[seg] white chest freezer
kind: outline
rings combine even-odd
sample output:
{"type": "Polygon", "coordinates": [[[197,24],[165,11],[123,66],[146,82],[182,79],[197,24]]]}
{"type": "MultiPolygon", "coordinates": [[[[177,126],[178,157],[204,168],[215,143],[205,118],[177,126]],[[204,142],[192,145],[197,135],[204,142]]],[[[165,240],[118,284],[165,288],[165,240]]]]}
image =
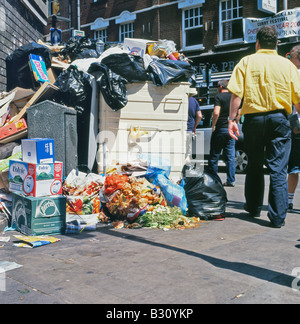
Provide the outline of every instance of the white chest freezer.
{"type": "Polygon", "coordinates": [[[171,167],[171,176],[180,176],[185,161],[186,153],[186,136],[188,113],[188,98],[190,93],[195,94],[195,89],[190,88],[190,83],[174,83],[161,87],[157,87],[151,82],[141,82],[141,83],[126,84],[128,95],[128,103],[124,108],[118,111],[113,111],[106,103],[101,93],[100,95],[99,116],[99,130],[98,141],[99,147],[97,155],[98,172],[102,173],[106,168],[118,162],[126,163],[137,159],[141,153],[158,156],[163,159],[169,160],[171,167]]]}

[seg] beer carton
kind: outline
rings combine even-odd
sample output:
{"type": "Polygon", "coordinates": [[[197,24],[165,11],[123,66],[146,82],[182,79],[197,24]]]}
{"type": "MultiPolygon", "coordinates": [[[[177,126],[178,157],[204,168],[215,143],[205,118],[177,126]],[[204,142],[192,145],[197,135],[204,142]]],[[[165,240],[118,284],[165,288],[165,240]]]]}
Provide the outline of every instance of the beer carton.
{"type": "Polygon", "coordinates": [[[43,235],[64,234],[66,225],[66,198],[62,196],[48,197],[41,197],[37,198],[33,197],[28,197],[14,193],[12,195],[12,224],[21,234],[36,236],[43,235]]]}

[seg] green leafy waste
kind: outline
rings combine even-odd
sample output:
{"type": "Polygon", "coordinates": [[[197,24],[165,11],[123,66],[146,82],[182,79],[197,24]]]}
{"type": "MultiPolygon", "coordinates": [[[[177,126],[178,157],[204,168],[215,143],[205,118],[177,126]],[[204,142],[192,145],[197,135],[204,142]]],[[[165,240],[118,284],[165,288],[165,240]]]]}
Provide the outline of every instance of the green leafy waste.
{"type": "Polygon", "coordinates": [[[180,208],[175,207],[156,205],[152,211],[148,211],[143,215],[138,217],[137,222],[144,227],[156,228],[163,229],[172,229],[170,228],[180,229],[193,228],[197,226],[201,223],[201,219],[194,217],[185,217],[182,213],[180,208]]]}

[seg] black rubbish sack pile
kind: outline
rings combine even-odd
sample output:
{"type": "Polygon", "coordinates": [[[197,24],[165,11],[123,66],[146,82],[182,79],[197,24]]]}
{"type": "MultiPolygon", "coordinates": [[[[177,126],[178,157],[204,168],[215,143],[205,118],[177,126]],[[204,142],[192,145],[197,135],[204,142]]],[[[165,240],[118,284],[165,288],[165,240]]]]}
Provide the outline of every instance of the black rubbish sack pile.
{"type": "Polygon", "coordinates": [[[104,64],[116,74],[119,75],[125,79],[130,83],[149,80],[149,76],[144,66],[144,62],[142,57],[129,54],[125,53],[120,53],[112,54],[104,58],[101,62],[104,64]]]}
{"type": "Polygon", "coordinates": [[[217,216],[221,215],[225,215],[227,199],[227,194],[225,190],[219,177],[212,175],[206,171],[202,171],[195,166],[191,167],[185,166],[183,171],[185,184],[184,188],[186,196],[188,208],[188,216],[194,216],[199,217],[203,220],[208,220],[213,219],[217,216]]]}
{"type": "Polygon", "coordinates": [[[47,70],[51,65],[51,56],[49,48],[43,45],[33,42],[20,47],[16,50],[10,55],[6,58],[7,80],[7,90],[8,92],[12,90],[17,87],[28,89],[33,88],[32,73],[28,63],[30,54],[34,54],[40,56],[44,59],[47,70]]]}
{"type": "Polygon", "coordinates": [[[64,49],[62,49],[60,53],[65,59],[68,55],[72,61],[79,59],[92,58],[97,58],[102,54],[97,52],[97,41],[89,38],[85,36],[86,37],[74,37],[70,38],[66,45],[64,49]]]}
{"type": "Polygon", "coordinates": [[[113,72],[106,65],[102,63],[92,63],[88,71],[95,76],[100,90],[103,95],[104,99],[109,107],[110,107],[115,111],[119,110],[125,107],[128,101],[127,96],[127,91],[126,86],[127,80],[121,76],[113,72]]]}
{"type": "Polygon", "coordinates": [[[162,86],[172,82],[188,81],[193,75],[194,71],[192,67],[188,62],[182,61],[167,60],[163,59],[157,59],[159,60],[154,60],[149,64],[148,71],[152,81],[157,86],[162,86]]]}

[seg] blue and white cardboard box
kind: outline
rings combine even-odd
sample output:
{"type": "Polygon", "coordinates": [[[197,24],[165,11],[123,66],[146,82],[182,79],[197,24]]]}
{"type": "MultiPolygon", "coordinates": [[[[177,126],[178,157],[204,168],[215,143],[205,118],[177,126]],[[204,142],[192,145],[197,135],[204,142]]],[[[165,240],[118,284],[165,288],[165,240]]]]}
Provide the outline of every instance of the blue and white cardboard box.
{"type": "Polygon", "coordinates": [[[25,162],[38,164],[47,163],[54,163],[55,161],[54,139],[46,138],[35,138],[33,139],[23,139],[22,142],[22,160],[25,162]]]}

